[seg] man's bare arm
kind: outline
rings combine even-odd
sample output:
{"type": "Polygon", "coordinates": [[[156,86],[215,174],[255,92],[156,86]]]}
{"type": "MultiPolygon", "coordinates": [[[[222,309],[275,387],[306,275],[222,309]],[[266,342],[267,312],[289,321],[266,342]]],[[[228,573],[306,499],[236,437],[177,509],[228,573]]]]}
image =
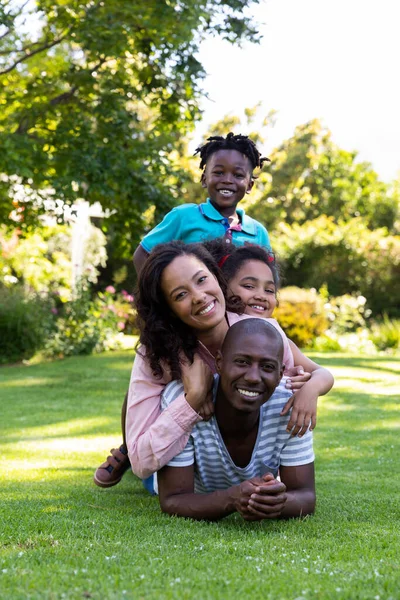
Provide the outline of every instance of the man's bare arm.
{"type": "Polygon", "coordinates": [[[281,466],[280,471],[280,476],[281,480],[286,486],[286,490],[287,499],[281,515],[283,518],[298,517],[309,515],[314,513],[316,504],[315,481],[314,462],[308,464],[295,467],[287,467],[281,466]]]}
{"type": "Polygon", "coordinates": [[[139,275],[144,263],[149,255],[144,248],[143,248],[141,244],[139,244],[133,255],[133,261],[137,275],[139,275]]]}
{"type": "MultiPolygon", "coordinates": [[[[239,485],[233,486],[227,489],[205,494],[194,494],[194,465],[186,467],[165,467],[158,472],[159,499],[162,511],[168,514],[200,520],[217,520],[238,511],[245,520],[257,520],[267,518],[276,518],[280,513],[282,507],[274,505],[270,507],[270,513],[259,516],[250,512],[248,502],[257,485],[264,489],[262,480],[258,478],[246,481],[239,485]]],[[[273,487],[283,487],[278,481],[273,487]]]]}

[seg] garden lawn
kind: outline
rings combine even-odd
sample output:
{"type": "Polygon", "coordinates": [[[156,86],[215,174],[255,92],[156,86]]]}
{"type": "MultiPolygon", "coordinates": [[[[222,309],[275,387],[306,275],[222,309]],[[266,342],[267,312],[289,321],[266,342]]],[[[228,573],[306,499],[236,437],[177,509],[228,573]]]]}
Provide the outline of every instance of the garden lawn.
{"type": "Polygon", "coordinates": [[[105,491],[92,484],[93,471],[104,459],[108,450],[120,442],[119,412],[130,374],[132,352],[77,358],[31,366],[4,367],[0,369],[1,440],[0,505],[1,540],[0,597],[7,599],[106,599],[151,598],[296,600],[303,599],[400,599],[400,416],[399,389],[400,357],[359,358],[346,355],[314,355],[314,359],[331,368],[336,378],[335,390],[319,401],[319,418],[315,436],[317,487],[317,514],[301,520],[247,524],[236,515],[215,523],[198,522],[161,515],[157,499],[146,494],[139,480],[129,472],[118,486],[105,491]]]}

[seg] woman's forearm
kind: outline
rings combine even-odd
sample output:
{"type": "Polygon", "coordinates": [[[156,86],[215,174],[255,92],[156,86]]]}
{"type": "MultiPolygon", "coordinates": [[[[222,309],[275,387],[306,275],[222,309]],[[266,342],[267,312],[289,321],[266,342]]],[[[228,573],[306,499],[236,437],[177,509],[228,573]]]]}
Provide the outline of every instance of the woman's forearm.
{"type": "Polygon", "coordinates": [[[133,472],[141,478],[146,478],[166,464],[185,447],[190,433],[195,423],[202,419],[189,405],[182,394],[175,399],[162,413],[161,408],[161,397],[166,385],[170,380],[167,375],[161,378],[155,377],[145,357],[139,351],[135,358],[128,395],[126,421],[126,437],[128,452],[133,472]]]}
{"type": "Polygon", "coordinates": [[[133,473],[142,478],[146,478],[164,466],[173,458],[183,450],[186,445],[192,428],[201,418],[188,404],[182,394],[169,406],[161,413],[161,409],[151,412],[144,420],[141,411],[132,409],[130,416],[128,411],[126,434],[128,451],[133,473]]]}

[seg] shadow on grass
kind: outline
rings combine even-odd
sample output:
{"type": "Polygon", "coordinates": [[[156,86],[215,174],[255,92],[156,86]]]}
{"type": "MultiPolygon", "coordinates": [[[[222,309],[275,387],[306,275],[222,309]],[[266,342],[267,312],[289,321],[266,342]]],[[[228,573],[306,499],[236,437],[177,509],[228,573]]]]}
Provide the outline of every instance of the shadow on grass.
{"type": "Polygon", "coordinates": [[[80,378],[93,371],[99,373],[103,368],[130,373],[133,364],[134,354],[125,353],[119,353],[108,353],[85,356],[75,356],[60,360],[49,361],[31,365],[0,366],[0,385],[4,385],[7,380],[12,380],[17,378],[22,380],[37,376],[37,374],[46,373],[46,377],[58,377],[64,373],[64,379],[74,375],[79,375],[80,378]]]}
{"type": "Polygon", "coordinates": [[[389,373],[400,374],[400,354],[374,357],[362,356],[356,356],[330,353],[328,354],[310,352],[309,354],[312,359],[324,366],[328,367],[337,367],[357,369],[372,369],[389,373]],[[397,369],[386,365],[389,363],[394,364],[399,367],[397,369]]]}
{"type": "Polygon", "coordinates": [[[35,427],[57,426],[64,422],[79,419],[101,418],[105,423],[98,427],[92,426],[82,429],[81,433],[96,434],[107,434],[107,419],[109,434],[110,423],[115,422],[115,429],[119,430],[120,410],[128,387],[133,358],[127,353],[119,353],[82,357],[75,357],[64,360],[25,367],[15,367],[1,370],[0,378],[0,403],[2,407],[2,422],[1,426],[3,433],[14,431],[12,440],[24,438],[23,431],[35,427]]]}

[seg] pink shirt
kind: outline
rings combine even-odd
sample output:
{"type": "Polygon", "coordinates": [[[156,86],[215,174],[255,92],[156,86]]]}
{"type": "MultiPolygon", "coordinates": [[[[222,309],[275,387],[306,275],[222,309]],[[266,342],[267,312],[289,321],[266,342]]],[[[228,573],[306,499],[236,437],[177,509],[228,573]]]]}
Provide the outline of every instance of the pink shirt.
{"type": "MultiPolygon", "coordinates": [[[[131,376],[128,395],[126,425],[126,436],[129,456],[133,472],[141,478],[146,478],[164,466],[186,446],[192,428],[201,418],[188,403],[182,393],[166,410],[161,413],[160,398],[164,388],[172,379],[169,370],[165,367],[163,376],[159,378],[154,376],[149,364],[144,355],[144,348],[141,346],[140,353],[136,354],[131,376]]],[[[294,366],[293,355],[286,336],[275,319],[266,319],[281,333],[284,344],[284,355],[283,359],[286,369],[294,366]]],[[[213,357],[201,342],[198,351],[201,357],[215,374],[215,365],[213,357]]],[[[229,325],[246,318],[254,318],[249,315],[238,315],[234,313],[227,313],[229,325]]]]}

